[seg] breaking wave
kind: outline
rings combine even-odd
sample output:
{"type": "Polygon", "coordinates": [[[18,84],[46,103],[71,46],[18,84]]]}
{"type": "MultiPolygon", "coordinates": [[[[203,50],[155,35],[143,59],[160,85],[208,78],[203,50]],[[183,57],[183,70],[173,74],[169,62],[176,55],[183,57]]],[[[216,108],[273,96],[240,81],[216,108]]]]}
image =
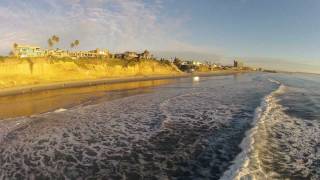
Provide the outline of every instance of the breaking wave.
{"type": "Polygon", "coordinates": [[[253,123],[253,128],[247,132],[246,137],[241,144],[242,151],[237,157],[233,165],[224,174],[221,179],[235,179],[239,180],[250,179],[256,179],[260,180],[267,179],[309,179],[314,180],[320,178],[320,139],[320,126],[317,120],[311,120],[303,119],[286,114],[287,107],[281,104],[281,97],[290,91],[290,87],[284,85],[276,81],[271,80],[279,85],[278,89],[265,97],[261,103],[261,106],[256,109],[255,116],[253,123]]]}
{"type": "Polygon", "coordinates": [[[261,163],[259,159],[259,155],[256,150],[255,147],[257,143],[257,137],[260,132],[259,127],[265,125],[265,121],[267,121],[268,117],[275,107],[277,106],[275,96],[277,94],[281,94],[286,91],[286,87],[278,81],[272,79],[268,79],[269,81],[279,85],[279,87],[264,98],[261,102],[260,106],[256,108],[255,113],[254,119],[252,123],[253,128],[246,132],[246,136],[240,145],[242,151],[236,158],[233,165],[224,174],[221,178],[221,180],[238,179],[248,178],[249,179],[257,179],[266,178],[268,174],[266,174],[261,166],[261,163]]]}

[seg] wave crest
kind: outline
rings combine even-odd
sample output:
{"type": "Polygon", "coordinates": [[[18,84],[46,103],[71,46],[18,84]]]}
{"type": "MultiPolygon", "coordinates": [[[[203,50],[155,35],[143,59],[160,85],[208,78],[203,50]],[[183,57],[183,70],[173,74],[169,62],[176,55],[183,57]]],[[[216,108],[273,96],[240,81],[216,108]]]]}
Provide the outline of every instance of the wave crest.
{"type": "Polygon", "coordinates": [[[261,166],[261,163],[259,159],[259,155],[256,151],[255,147],[260,125],[261,126],[264,126],[265,122],[268,118],[268,116],[278,105],[277,100],[274,96],[285,93],[287,91],[287,87],[278,81],[272,79],[268,79],[269,81],[279,85],[277,89],[262,99],[260,106],[256,108],[255,113],[254,119],[252,123],[253,128],[246,132],[246,136],[240,145],[242,151],[236,158],[233,165],[228,169],[220,179],[222,180],[235,179],[267,179],[268,175],[266,174],[261,166]]]}
{"type": "Polygon", "coordinates": [[[234,163],[224,175],[221,179],[236,179],[240,180],[247,179],[312,179],[320,179],[320,173],[319,163],[320,155],[320,126],[319,122],[293,116],[286,114],[287,107],[279,103],[283,98],[282,94],[288,93],[292,91],[291,87],[280,84],[277,90],[265,97],[261,103],[261,106],[256,109],[256,114],[252,129],[248,131],[246,136],[241,145],[243,151],[239,154],[234,163]]]}

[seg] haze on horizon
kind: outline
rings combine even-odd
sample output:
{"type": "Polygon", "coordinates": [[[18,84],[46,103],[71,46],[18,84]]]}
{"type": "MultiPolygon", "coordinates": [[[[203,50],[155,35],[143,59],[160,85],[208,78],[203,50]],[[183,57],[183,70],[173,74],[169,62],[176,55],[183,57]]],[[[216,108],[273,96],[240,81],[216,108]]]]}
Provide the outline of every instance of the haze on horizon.
{"type": "Polygon", "coordinates": [[[280,70],[320,73],[320,22],[318,18],[320,14],[320,1],[312,0],[271,0],[267,1],[255,0],[228,0],[224,1],[214,0],[203,0],[199,1],[187,0],[182,1],[176,0],[51,0],[31,0],[27,1],[21,0],[0,0],[0,55],[8,55],[13,43],[40,45],[47,48],[47,39],[53,34],[57,34],[62,40],[56,47],[63,48],[69,48],[70,43],[75,39],[79,39],[81,43],[79,49],[107,48],[116,52],[128,50],[141,50],[148,49],[154,52],[157,56],[195,58],[223,63],[228,63],[234,58],[240,58],[250,65],[280,70]]]}

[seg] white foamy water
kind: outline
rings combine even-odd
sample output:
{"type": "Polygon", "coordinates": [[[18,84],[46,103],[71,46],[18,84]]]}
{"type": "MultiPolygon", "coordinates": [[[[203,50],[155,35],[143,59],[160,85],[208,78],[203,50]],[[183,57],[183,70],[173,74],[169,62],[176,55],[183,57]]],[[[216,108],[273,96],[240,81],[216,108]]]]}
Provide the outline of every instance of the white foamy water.
{"type": "MultiPolygon", "coordinates": [[[[15,121],[23,121],[28,122],[17,129],[7,130],[0,145],[0,179],[28,177],[37,179],[56,178],[75,179],[81,177],[97,179],[101,178],[118,179],[218,179],[227,169],[241,150],[239,146],[246,132],[251,126],[255,111],[262,98],[273,90],[274,86],[262,75],[241,75],[235,76],[201,78],[199,82],[189,81],[183,81],[179,83],[156,88],[153,93],[136,95],[93,105],[76,107],[67,111],[62,111],[22,118],[16,118],[15,121]]],[[[10,127],[10,123],[3,123],[2,127],[10,127]]]]}
{"type": "MultiPolygon", "coordinates": [[[[311,179],[315,180],[320,178],[320,168],[319,164],[320,154],[320,128],[319,119],[309,120],[307,117],[317,117],[309,115],[305,117],[308,119],[303,119],[289,115],[285,112],[289,110],[292,112],[299,110],[283,106],[280,102],[283,98],[281,97],[292,91],[292,88],[286,86],[275,80],[269,79],[273,82],[280,85],[278,89],[265,97],[260,106],[256,110],[256,114],[252,129],[248,131],[246,137],[241,144],[242,151],[237,157],[234,164],[224,174],[221,179],[237,179],[241,180],[252,179],[311,179]]],[[[306,111],[308,110],[306,106],[306,111]]]]}
{"type": "Polygon", "coordinates": [[[265,121],[269,118],[268,116],[272,110],[275,106],[275,101],[274,96],[277,94],[284,93],[286,87],[279,82],[272,79],[268,79],[269,81],[274,83],[279,84],[278,89],[273,92],[265,97],[262,101],[259,107],[255,110],[255,115],[254,120],[252,123],[253,128],[246,132],[246,136],[242,142],[240,146],[242,151],[237,157],[234,161],[234,164],[224,174],[221,178],[222,180],[233,179],[238,179],[236,180],[245,179],[268,179],[268,174],[267,176],[261,166],[260,159],[255,146],[259,143],[257,139],[258,134],[261,130],[259,128],[260,126],[264,126],[265,121]]]}

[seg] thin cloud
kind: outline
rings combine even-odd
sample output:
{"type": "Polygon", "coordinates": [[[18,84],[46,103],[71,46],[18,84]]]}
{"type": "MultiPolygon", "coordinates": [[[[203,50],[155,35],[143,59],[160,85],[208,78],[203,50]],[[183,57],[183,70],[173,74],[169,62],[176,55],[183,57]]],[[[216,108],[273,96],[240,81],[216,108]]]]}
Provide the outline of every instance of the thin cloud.
{"type": "Polygon", "coordinates": [[[4,0],[0,5],[0,21],[2,38],[1,36],[0,54],[8,53],[13,43],[26,43],[37,44],[46,47],[46,41],[49,36],[53,34],[58,34],[61,38],[60,48],[68,48],[71,41],[78,38],[81,42],[80,48],[85,49],[92,49],[97,47],[104,48],[110,48],[115,51],[120,51],[132,49],[137,50],[147,49],[156,50],[174,50],[183,49],[199,51],[200,49],[180,39],[187,33],[181,30],[184,22],[188,21],[186,17],[164,17],[160,14],[163,9],[162,1],[147,2],[138,0],[63,0],[53,1],[49,0],[39,1],[34,0],[28,1],[18,1],[4,0]],[[166,22],[161,20],[166,18],[166,22]]]}

